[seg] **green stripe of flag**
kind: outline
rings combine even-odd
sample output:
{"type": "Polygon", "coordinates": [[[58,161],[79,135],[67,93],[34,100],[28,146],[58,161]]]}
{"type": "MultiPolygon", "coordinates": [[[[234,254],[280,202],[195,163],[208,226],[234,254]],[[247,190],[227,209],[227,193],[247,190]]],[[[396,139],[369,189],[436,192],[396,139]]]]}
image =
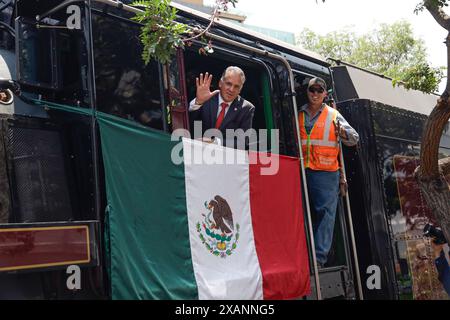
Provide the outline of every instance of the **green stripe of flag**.
{"type": "Polygon", "coordinates": [[[100,131],[106,184],[107,198],[110,207],[109,222],[111,244],[111,282],[113,299],[197,299],[198,295],[192,263],[189,239],[185,189],[184,166],[173,164],[170,157],[172,148],[177,142],[170,141],[170,135],[136,125],[129,121],[99,114],[100,131]]]}

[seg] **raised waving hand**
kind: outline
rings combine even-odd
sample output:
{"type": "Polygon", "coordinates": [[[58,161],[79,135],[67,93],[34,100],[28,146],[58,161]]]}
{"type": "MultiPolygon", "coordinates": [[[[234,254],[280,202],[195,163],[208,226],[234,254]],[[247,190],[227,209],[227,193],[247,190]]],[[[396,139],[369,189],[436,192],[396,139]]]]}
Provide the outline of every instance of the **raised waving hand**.
{"type": "Polygon", "coordinates": [[[196,104],[203,104],[207,101],[212,97],[220,92],[220,90],[216,90],[212,92],[210,90],[211,83],[212,79],[212,75],[207,72],[206,72],[204,76],[202,72],[199,77],[200,78],[196,78],[196,104]]]}

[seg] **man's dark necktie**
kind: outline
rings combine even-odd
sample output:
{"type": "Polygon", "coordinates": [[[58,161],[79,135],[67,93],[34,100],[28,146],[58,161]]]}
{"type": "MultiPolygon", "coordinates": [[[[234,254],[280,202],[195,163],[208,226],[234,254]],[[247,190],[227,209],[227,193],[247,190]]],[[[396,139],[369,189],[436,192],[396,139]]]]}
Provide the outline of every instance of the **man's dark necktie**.
{"type": "Polygon", "coordinates": [[[218,116],[216,121],[215,128],[218,129],[222,123],[224,119],[225,113],[228,106],[228,104],[224,102],[222,102],[221,105],[222,108],[221,111],[218,116]]]}

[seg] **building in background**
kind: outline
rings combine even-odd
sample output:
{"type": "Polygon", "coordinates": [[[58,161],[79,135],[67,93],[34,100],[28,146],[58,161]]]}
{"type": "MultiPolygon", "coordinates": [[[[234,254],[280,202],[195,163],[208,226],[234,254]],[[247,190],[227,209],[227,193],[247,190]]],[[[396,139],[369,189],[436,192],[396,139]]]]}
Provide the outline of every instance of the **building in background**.
{"type": "Polygon", "coordinates": [[[241,26],[243,26],[249,29],[266,35],[271,37],[293,45],[296,45],[295,38],[295,34],[291,32],[284,31],[273,29],[256,26],[244,24],[241,26]]]}
{"type": "MultiPolygon", "coordinates": [[[[177,1],[172,1],[181,4],[204,13],[211,14],[213,13],[214,7],[210,6],[207,6],[203,4],[203,0],[175,0],[177,1]]],[[[238,13],[221,11],[219,14],[219,17],[226,20],[238,23],[242,23],[245,21],[246,17],[245,15],[238,13]]]]}
{"type": "MultiPolygon", "coordinates": [[[[238,12],[237,10],[232,10],[235,8],[230,8],[231,10],[227,12],[220,12],[219,17],[228,21],[239,24],[241,26],[260,33],[282,41],[290,44],[295,45],[295,35],[294,33],[278,30],[256,26],[249,25],[245,23],[246,17],[243,13],[238,12]]],[[[214,9],[213,7],[204,5],[202,0],[177,0],[173,2],[175,2],[207,14],[212,14],[214,9]]]]}

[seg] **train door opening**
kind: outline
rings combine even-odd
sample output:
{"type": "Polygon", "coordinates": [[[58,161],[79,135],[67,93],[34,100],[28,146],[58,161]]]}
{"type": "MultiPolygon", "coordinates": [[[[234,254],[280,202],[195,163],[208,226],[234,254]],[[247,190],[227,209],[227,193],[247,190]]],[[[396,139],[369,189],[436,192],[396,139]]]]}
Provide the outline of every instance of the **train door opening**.
{"type": "MultiPolygon", "coordinates": [[[[187,98],[187,108],[191,100],[195,99],[196,93],[196,85],[195,80],[201,73],[205,74],[207,72],[213,75],[210,91],[218,90],[218,84],[224,70],[229,66],[238,66],[245,72],[246,80],[240,95],[243,98],[251,102],[255,107],[255,111],[252,123],[252,128],[255,129],[259,142],[259,129],[274,129],[274,124],[272,116],[272,97],[269,80],[270,75],[258,64],[247,59],[235,57],[217,50],[217,52],[209,56],[201,55],[193,50],[186,50],[184,53],[184,60],[187,98]]],[[[258,144],[258,151],[271,151],[270,144],[270,140],[268,143],[258,144]]],[[[191,119],[190,123],[191,135],[193,135],[193,124],[191,119]]]]}
{"type": "MultiPolygon", "coordinates": [[[[353,275],[350,251],[349,235],[348,230],[345,211],[345,205],[342,197],[340,196],[337,210],[332,245],[328,255],[328,259],[323,269],[319,269],[322,296],[324,299],[331,298],[350,298],[355,295],[353,283],[352,279],[353,275]]],[[[299,113],[303,105],[308,104],[307,91],[307,87],[310,79],[316,76],[294,70],[295,88],[296,94],[297,106],[299,113]]],[[[314,213],[311,214],[312,224],[314,225],[316,221],[314,213]]]]}

